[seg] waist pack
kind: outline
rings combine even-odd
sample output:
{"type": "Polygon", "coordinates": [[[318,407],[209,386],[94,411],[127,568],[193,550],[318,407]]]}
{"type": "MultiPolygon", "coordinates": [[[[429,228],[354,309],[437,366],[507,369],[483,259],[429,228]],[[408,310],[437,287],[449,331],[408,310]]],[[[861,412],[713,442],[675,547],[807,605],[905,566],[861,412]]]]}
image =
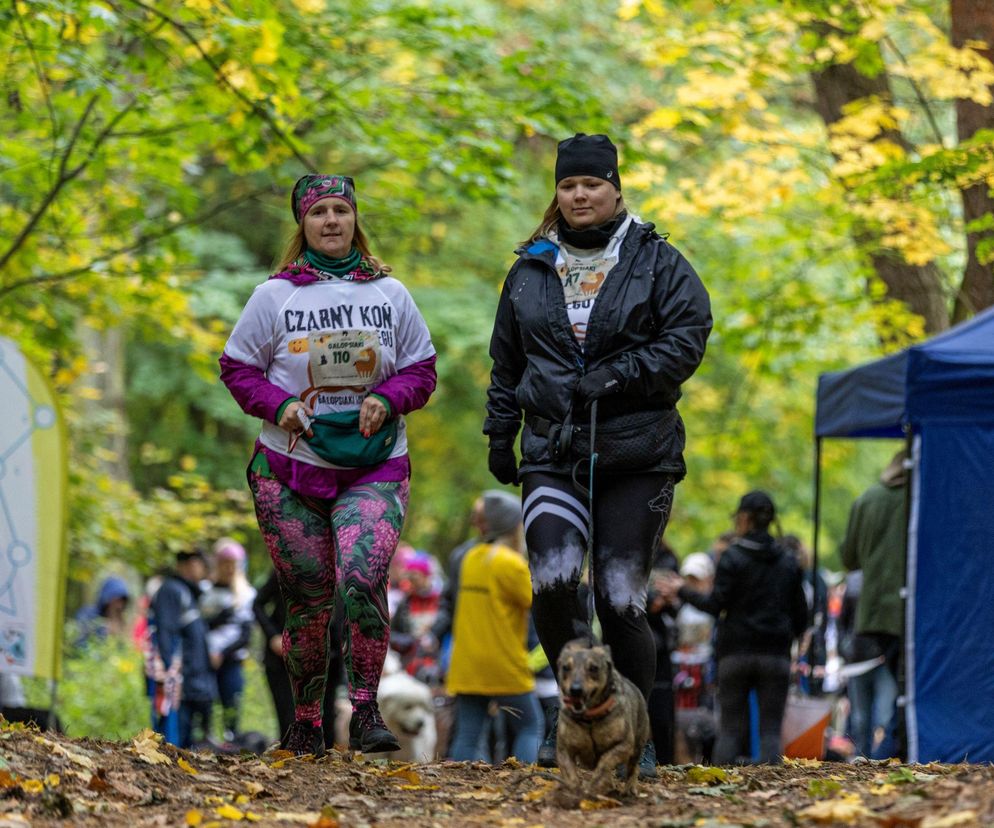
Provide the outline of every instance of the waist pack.
{"type": "MultiPolygon", "coordinates": [[[[629,471],[652,467],[666,459],[679,456],[683,448],[683,425],[674,409],[663,411],[646,411],[623,415],[597,425],[595,450],[598,456],[597,468],[607,471],[629,471]]],[[[589,425],[573,423],[559,424],[538,417],[528,420],[534,434],[547,437],[551,456],[555,461],[568,460],[572,462],[589,459],[591,453],[589,425]]]]}
{"type": "Polygon", "coordinates": [[[304,437],[309,446],[319,457],[333,465],[352,468],[378,465],[389,458],[396,444],[398,429],[398,419],[387,420],[376,433],[369,437],[364,437],[359,430],[359,410],[318,415],[312,419],[313,438],[304,437]]]}

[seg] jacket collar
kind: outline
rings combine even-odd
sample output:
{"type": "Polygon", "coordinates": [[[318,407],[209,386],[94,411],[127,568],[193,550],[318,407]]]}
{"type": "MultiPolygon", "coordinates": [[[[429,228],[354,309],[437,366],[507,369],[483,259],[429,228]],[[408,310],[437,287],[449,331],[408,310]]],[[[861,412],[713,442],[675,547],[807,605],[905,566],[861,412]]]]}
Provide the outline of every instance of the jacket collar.
{"type": "MultiPolygon", "coordinates": [[[[535,259],[554,267],[559,247],[549,240],[543,238],[517,248],[515,252],[521,260],[535,259]]],[[[624,258],[655,233],[655,225],[651,222],[640,222],[633,219],[621,247],[621,257],[624,258]]]]}

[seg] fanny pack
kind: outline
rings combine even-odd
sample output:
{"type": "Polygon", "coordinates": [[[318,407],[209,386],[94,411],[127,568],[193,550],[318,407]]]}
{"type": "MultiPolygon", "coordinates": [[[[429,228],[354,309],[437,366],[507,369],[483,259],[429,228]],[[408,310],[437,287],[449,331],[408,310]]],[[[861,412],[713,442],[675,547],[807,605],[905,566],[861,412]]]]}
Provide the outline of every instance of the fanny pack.
{"type": "Polygon", "coordinates": [[[364,437],[359,430],[359,410],[354,411],[323,414],[312,418],[311,425],[313,437],[304,437],[309,446],[319,457],[333,465],[352,468],[378,465],[389,458],[396,444],[398,422],[396,418],[386,421],[378,431],[369,437],[364,437]]]}
{"type": "MultiPolygon", "coordinates": [[[[676,413],[673,409],[664,411],[644,411],[614,417],[603,424],[598,423],[595,449],[598,455],[597,467],[606,471],[632,471],[652,467],[674,453],[678,455],[683,447],[682,423],[678,428],[676,413]]],[[[558,423],[539,417],[530,417],[527,421],[533,433],[548,440],[549,452],[554,462],[574,462],[589,459],[591,452],[589,426],[572,423],[572,415],[568,414],[564,423],[558,423]]]]}

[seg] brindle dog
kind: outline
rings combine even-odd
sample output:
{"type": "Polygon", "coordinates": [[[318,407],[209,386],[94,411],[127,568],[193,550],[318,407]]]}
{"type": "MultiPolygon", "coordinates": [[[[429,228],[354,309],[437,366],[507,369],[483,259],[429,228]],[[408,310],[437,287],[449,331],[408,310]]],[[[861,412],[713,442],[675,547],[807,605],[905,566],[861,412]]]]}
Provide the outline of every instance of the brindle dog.
{"type": "Polygon", "coordinates": [[[614,668],[609,647],[593,645],[588,639],[576,639],[565,645],[558,659],[558,679],[562,700],[562,707],[558,723],[556,756],[563,783],[575,791],[580,791],[580,768],[592,771],[590,790],[596,795],[605,793],[614,785],[619,765],[624,772],[622,792],[631,795],[636,792],[638,764],[644,747],[650,737],[650,726],[645,699],[636,687],[614,668]]]}

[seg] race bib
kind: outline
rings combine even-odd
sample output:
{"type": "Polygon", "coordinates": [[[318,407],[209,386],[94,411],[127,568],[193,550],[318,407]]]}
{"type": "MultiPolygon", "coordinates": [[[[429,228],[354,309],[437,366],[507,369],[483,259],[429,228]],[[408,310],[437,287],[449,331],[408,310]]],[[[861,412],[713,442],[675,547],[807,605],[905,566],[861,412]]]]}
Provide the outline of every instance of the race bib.
{"type": "Polygon", "coordinates": [[[574,260],[569,268],[563,267],[560,273],[567,305],[583,302],[596,298],[610,265],[603,259],[598,258],[593,260],[574,260]]]}
{"type": "Polygon", "coordinates": [[[381,372],[381,354],[379,336],[377,330],[339,330],[329,332],[309,334],[308,350],[312,388],[369,386],[376,382],[381,372]]]}

